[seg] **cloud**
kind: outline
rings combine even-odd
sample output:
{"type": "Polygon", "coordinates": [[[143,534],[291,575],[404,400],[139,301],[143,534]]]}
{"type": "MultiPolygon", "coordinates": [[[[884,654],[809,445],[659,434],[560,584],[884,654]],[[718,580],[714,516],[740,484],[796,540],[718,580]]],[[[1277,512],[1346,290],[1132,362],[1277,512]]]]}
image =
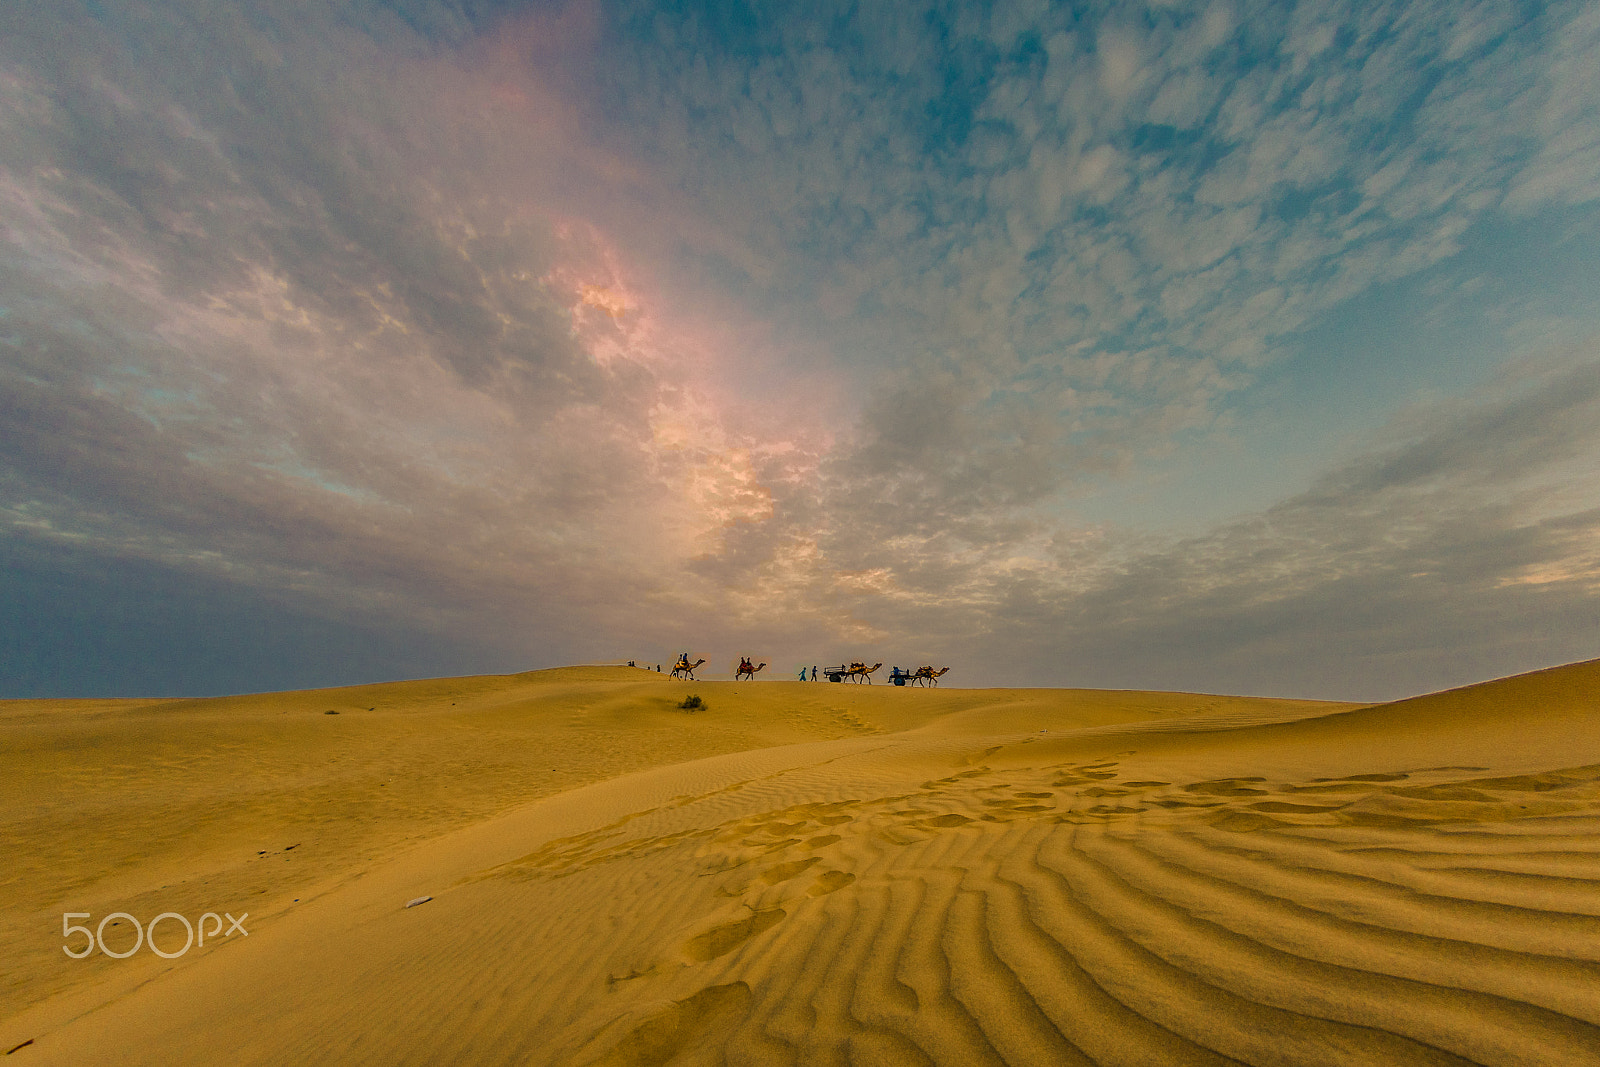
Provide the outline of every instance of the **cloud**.
{"type": "Polygon", "coordinates": [[[1547,373],[1492,404],[1461,404],[1423,413],[1407,412],[1408,441],[1347,464],[1311,488],[1309,500],[1323,493],[1335,501],[1352,495],[1374,497],[1410,489],[1463,482],[1492,485],[1522,482],[1540,471],[1584,456],[1595,445],[1594,413],[1600,397],[1600,363],[1582,363],[1558,373],[1547,373]]]}
{"type": "MultiPolygon", "coordinates": [[[[1526,211],[1542,203],[1582,204],[1600,198],[1600,183],[1595,165],[1600,162],[1600,122],[1587,104],[1600,89],[1600,76],[1593,61],[1600,52],[1600,14],[1587,7],[1558,29],[1549,58],[1542,64],[1536,83],[1525,90],[1518,102],[1518,111],[1531,122],[1536,147],[1534,156],[1520,172],[1506,202],[1514,211],[1526,211]]],[[[1469,27],[1467,41],[1490,34],[1492,29],[1469,27]]]]}
{"type": "MultiPolygon", "coordinates": [[[[1018,673],[1047,681],[1092,660],[1132,680],[1139,650],[1170,648],[1171,677],[1332,686],[1334,676],[1249,670],[1245,652],[1312,631],[1319,605],[1355,635],[1363,596],[1417,625],[1391,591],[1458,567],[1488,604],[1582,606],[1593,566],[1580,548],[1593,502],[1581,473],[1594,382],[1579,368],[1407,416],[1426,432],[1381,439],[1265,512],[1175,545],[1129,524],[1074,517],[1104,486],[1231,431],[1277,374],[1296,374],[1311,335],[1365,294],[1425,277],[1448,288],[1478,234],[1588,206],[1596,21],[1581,5],[1552,6],[1532,20],[1503,5],[1162,5],[1140,13],[837,6],[736,20],[713,8],[666,14],[656,5],[79,6],[36,4],[16,16],[0,83],[0,421],[0,530],[60,565],[192,576],[206,598],[272,595],[287,617],[441,634],[575,658],[688,630],[732,641],[745,632],[816,644],[873,639],[920,658],[974,633],[1018,673]]],[[[1532,312],[1512,315],[1502,356],[1544,343],[1532,312]]],[[[1486,622],[1458,640],[1510,649],[1486,622]]],[[[1467,619],[1449,591],[1415,599],[1467,619]]],[[[1420,659],[1384,677],[1421,678],[1420,659]]],[[[1371,632],[1406,644],[1400,622],[1371,632]]]]}
{"type": "Polygon", "coordinates": [[[1375,700],[1592,654],[1600,564],[1594,549],[1600,525],[1600,362],[1592,345],[1543,365],[1525,363],[1475,396],[1401,412],[1384,436],[1390,439],[1329,469],[1305,491],[1264,511],[1196,537],[1144,548],[1116,562],[1105,547],[1090,546],[1102,573],[1086,588],[1067,576],[1077,561],[1069,557],[1024,577],[993,576],[984,604],[969,604],[964,623],[987,631],[980,643],[997,661],[1016,671],[1051,660],[1089,685],[1159,684],[1192,689],[1238,686],[1251,676],[1260,692],[1335,692],[1375,700]]]}
{"type": "MultiPolygon", "coordinates": [[[[1033,480],[1039,500],[1094,472],[1108,450],[1130,461],[1166,447],[1164,433],[1198,407],[1218,411],[1323,315],[1362,292],[1427,269],[1460,252],[1462,234],[1489,214],[1537,155],[1525,134],[1506,130],[1503,116],[1534,106],[1519,87],[1529,69],[1568,69],[1545,46],[1578,12],[1562,8],[1535,25],[1492,3],[1460,11],[1322,4],[1236,16],[1227,10],[1174,5],[1137,24],[1099,17],[1077,31],[1042,14],[1027,33],[985,31],[954,15],[883,27],[857,21],[830,49],[789,49],[792,22],[755,30],[760,46],[725,51],[692,22],[663,37],[645,30],[629,51],[650,91],[623,96],[638,117],[677,98],[686,117],[710,100],[733,101],[731,123],[710,114],[647,139],[673,184],[717,210],[725,228],[769,252],[771,271],[752,281],[751,296],[814,288],[818,273],[838,346],[860,353],[852,369],[869,391],[886,392],[911,379],[937,394],[942,366],[958,362],[967,381],[951,440],[992,419],[996,439],[1028,415],[997,398],[1044,366],[1080,392],[1081,349],[1134,364],[1165,344],[1175,380],[1191,376],[1183,362],[1204,356],[1227,367],[1207,394],[1176,399],[1181,411],[1147,412],[1161,394],[1125,393],[1092,450],[1059,441],[1048,458],[1054,477],[1033,480]],[[784,139],[722,151],[719,131],[781,127],[784,139]],[[797,113],[784,103],[798,82],[807,105],[797,113]]],[[[908,478],[930,477],[928,449],[884,447],[899,430],[893,404],[870,407],[864,441],[880,461],[904,461],[908,478]]],[[[951,505],[988,506],[963,475],[947,465],[951,505]]]]}
{"type": "MultiPolygon", "coordinates": [[[[333,26],[317,48],[288,26],[236,27],[193,65],[134,69],[126,42],[89,19],[74,26],[115,60],[96,71],[71,68],[72,55],[46,52],[5,87],[14,131],[4,180],[11,202],[6,327],[15,341],[5,367],[7,504],[13,534],[103,554],[179,566],[255,588],[290,587],[334,616],[369,615],[398,606],[413,620],[491,630],[533,596],[564,607],[528,625],[547,628],[560,613],[606,627],[625,590],[660,594],[685,556],[759,504],[741,442],[702,401],[718,358],[691,346],[703,339],[594,224],[568,221],[567,173],[612,166],[605,153],[563,141],[565,118],[532,139],[561,155],[508,193],[506,167],[526,157],[527,143],[480,149],[477,173],[452,167],[449,153],[500,122],[494,111],[473,130],[450,125],[464,93],[489,94],[500,69],[483,74],[428,60],[398,64],[370,54],[370,39],[333,26]],[[336,92],[317,81],[342,63],[336,92]]],[[[178,19],[144,46],[181,52],[199,23],[178,19]]],[[[513,112],[544,90],[524,76],[513,112]]]]}

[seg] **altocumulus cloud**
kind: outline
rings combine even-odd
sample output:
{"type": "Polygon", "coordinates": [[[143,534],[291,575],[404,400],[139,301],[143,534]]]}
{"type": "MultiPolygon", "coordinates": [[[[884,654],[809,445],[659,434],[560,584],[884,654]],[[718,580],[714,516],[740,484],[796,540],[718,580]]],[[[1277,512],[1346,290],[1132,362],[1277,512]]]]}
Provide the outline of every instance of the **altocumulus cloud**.
{"type": "Polygon", "coordinates": [[[1394,4],[1038,6],[662,7],[573,3],[562,6],[39,4],[5,14],[0,144],[5,254],[0,260],[0,515],[8,568],[3,685],[11,693],[256,689],[665,654],[691,644],[725,656],[959,661],[964,682],[1185,687],[1377,698],[1593,654],[1600,599],[1596,292],[1578,252],[1539,273],[1505,266],[1506,242],[1556,230],[1595,237],[1600,19],[1589,5],[1394,4]],[[1351,420],[1312,383],[1339,377],[1340,316],[1378,292],[1404,292],[1484,341],[1463,370],[1365,322],[1403,389],[1351,420]],[[1260,412],[1315,405],[1315,461],[1263,503],[1226,456],[1274,444],[1260,412]],[[1114,492],[1183,460],[1227,518],[1175,533],[1118,510],[1114,492]]]}

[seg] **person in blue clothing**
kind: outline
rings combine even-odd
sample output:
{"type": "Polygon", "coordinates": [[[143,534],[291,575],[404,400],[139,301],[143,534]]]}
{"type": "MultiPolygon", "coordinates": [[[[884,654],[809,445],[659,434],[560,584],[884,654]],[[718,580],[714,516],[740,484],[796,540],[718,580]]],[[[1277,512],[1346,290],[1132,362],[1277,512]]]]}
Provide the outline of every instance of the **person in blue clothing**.
{"type": "Polygon", "coordinates": [[[803,682],[807,680],[806,667],[801,667],[799,674],[799,680],[803,682]]]}

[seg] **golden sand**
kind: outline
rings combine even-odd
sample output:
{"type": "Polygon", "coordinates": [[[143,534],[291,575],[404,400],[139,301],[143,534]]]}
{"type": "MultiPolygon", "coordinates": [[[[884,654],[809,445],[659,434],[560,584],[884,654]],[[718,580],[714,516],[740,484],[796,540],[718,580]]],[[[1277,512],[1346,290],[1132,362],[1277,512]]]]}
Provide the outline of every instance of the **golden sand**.
{"type": "MultiPolygon", "coordinates": [[[[685,683],[629,668],[598,667],[209,700],[0,702],[0,816],[7,856],[0,878],[0,1050],[11,1064],[1222,1064],[1600,1064],[1600,660],[1376,706],[1137,692],[921,689],[771,681],[685,683]],[[110,915],[245,913],[244,930],[165,960],[144,946],[126,958],[66,956],[62,915],[110,915]],[[689,692],[704,697],[705,711],[676,707],[689,692]]],[[[104,928],[113,952],[134,943],[131,925],[104,928]]],[[[167,919],[157,943],[176,952],[184,931],[167,919]]]]}

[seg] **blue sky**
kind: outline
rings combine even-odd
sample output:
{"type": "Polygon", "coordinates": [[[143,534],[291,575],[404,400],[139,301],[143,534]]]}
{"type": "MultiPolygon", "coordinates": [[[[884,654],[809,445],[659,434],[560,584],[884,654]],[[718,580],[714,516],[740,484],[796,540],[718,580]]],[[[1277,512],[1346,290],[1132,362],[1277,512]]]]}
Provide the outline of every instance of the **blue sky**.
{"type": "Polygon", "coordinates": [[[0,695],[229,692],[621,659],[661,662],[686,647],[729,669],[745,653],[789,668],[837,659],[952,665],[950,683],[1141,687],[1378,700],[1595,655],[1600,620],[1600,12],[1582,3],[850,5],[46,3],[0,15],[0,550],[10,577],[0,598],[0,695]]]}

